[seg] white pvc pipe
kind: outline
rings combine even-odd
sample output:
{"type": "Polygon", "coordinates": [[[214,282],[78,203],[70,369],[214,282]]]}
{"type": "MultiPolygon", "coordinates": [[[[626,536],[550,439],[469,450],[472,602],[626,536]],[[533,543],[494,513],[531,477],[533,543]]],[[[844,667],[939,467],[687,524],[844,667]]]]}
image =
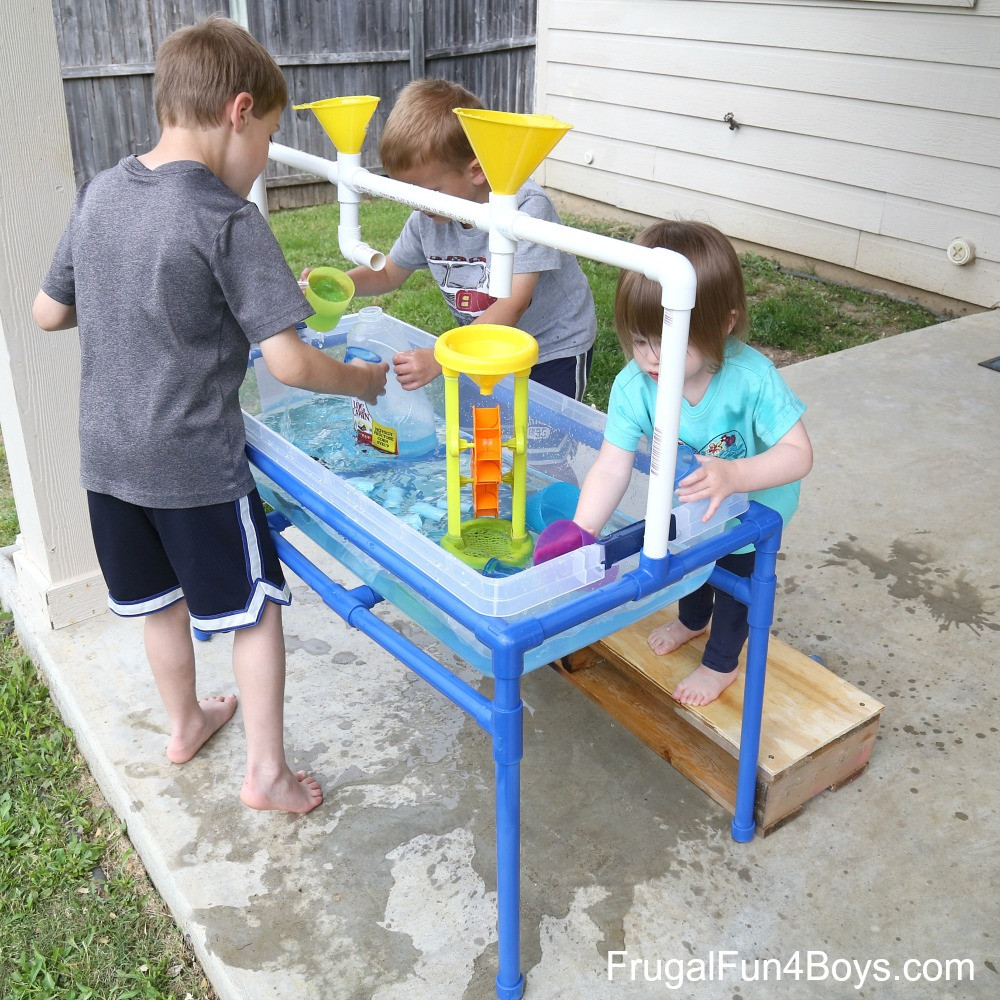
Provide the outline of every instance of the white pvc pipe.
{"type": "MultiPolygon", "coordinates": [[[[409,205],[418,210],[451,218],[491,234],[491,296],[509,297],[512,270],[502,263],[496,287],[492,278],[494,233],[513,248],[513,242],[522,239],[640,273],[661,285],[664,313],[658,388],[654,422],[643,553],[652,559],[667,556],[667,546],[690,316],[695,303],[696,279],[693,267],[683,255],[663,248],[649,248],[528,216],[516,210],[515,196],[491,196],[490,204],[480,204],[376,175],[359,166],[360,153],[350,157],[341,153],[339,159],[344,169],[342,177],[337,163],[272,142],[269,157],[291,167],[320,176],[338,185],[338,198],[343,191],[351,200],[341,202],[342,221],[345,205],[350,206],[349,239],[354,239],[361,193],[373,194],[409,205]]],[[[353,248],[381,256],[361,242],[359,226],[353,248]]],[[[341,246],[346,257],[358,261],[341,246]]]]}
{"type": "Polygon", "coordinates": [[[263,171],[254,181],[249,195],[247,199],[255,204],[266,222],[269,218],[265,178],[263,171]]]}
{"type": "Polygon", "coordinates": [[[653,424],[654,430],[651,443],[650,472],[646,508],[646,524],[642,551],[650,558],[663,558],[668,552],[670,514],[673,504],[674,482],[679,434],[680,413],[687,349],[690,311],[665,309],[660,351],[658,384],[653,424]]]}
{"type": "Polygon", "coordinates": [[[490,257],[489,294],[496,298],[510,297],[512,287],[514,255],[516,248],[516,241],[507,228],[509,222],[517,212],[516,194],[505,195],[491,192],[489,196],[489,243],[490,257]]]}
{"type": "Polygon", "coordinates": [[[361,193],[354,184],[354,176],[362,169],[360,163],[360,153],[352,154],[338,153],[338,200],[340,204],[340,223],[338,227],[338,240],[341,253],[356,264],[378,271],[385,267],[385,256],[362,241],[361,235],[359,211],[361,199],[361,193]]]}

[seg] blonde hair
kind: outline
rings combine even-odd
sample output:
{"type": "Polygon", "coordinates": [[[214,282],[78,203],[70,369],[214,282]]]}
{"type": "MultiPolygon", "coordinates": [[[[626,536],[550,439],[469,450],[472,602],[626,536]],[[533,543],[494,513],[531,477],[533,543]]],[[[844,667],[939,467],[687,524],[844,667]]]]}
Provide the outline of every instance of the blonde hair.
{"type": "Polygon", "coordinates": [[[268,51],[242,27],[228,18],[212,16],[194,25],[177,30],[167,37],[158,50],[155,69],[155,113],[161,129],[168,126],[195,128],[213,127],[222,121],[226,103],[239,93],[248,92],[254,99],[252,115],[260,119],[278,107],[283,108],[288,100],[287,85],[280,69],[268,51]]]}
{"type": "MultiPolygon", "coordinates": [[[[701,352],[713,372],[720,370],[725,358],[727,338],[731,336],[742,339],[748,327],[748,316],[743,276],[739,259],[729,240],[713,226],[696,221],[663,221],[651,225],[633,241],[640,246],[665,248],[680,253],[691,262],[697,277],[696,299],[690,322],[689,342],[701,352]]],[[[660,284],[634,271],[621,270],[618,281],[614,309],[614,320],[619,342],[628,359],[633,356],[633,338],[637,336],[658,341],[662,333],[663,315],[660,284]]]]}
{"type": "Polygon", "coordinates": [[[380,141],[380,154],[383,167],[389,176],[430,163],[441,163],[455,170],[463,170],[476,156],[453,109],[460,107],[482,109],[483,105],[475,95],[457,83],[440,79],[425,78],[413,81],[404,87],[387,119],[380,141]]]}

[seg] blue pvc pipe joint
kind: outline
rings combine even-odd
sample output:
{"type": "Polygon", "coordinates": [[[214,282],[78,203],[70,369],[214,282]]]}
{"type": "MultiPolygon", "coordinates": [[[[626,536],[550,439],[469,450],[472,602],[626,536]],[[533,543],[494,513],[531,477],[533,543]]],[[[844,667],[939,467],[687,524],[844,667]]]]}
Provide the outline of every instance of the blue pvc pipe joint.
{"type": "Polygon", "coordinates": [[[635,571],[630,575],[634,582],[636,589],[636,599],[644,597],[662,588],[667,582],[671,558],[669,554],[659,558],[648,557],[644,552],[640,554],[639,565],[635,571]]]}
{"type": "Polygon", "coordinates": [[[525,984],[523,975],[521,975],[513,987],[506,987],[501,984],[498,976],[496,984],[496,993],[499,1000],[520,1000],[524,993],[525,984]]]}
{"type": "Polygon", "coordinates": [[[500,709],[494,704],[492,709],[493,723],[493,756],[496,763],[503,765],[516,763],[523,759],[523,703],[519,703],[514,709],[500,709]]]}

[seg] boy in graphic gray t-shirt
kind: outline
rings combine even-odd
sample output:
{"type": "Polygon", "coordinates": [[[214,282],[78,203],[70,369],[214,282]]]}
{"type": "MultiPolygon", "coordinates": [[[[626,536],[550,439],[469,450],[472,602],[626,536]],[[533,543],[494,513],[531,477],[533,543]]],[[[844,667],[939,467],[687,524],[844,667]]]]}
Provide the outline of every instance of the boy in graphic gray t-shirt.
{"type": "MultiPolygon", "coordinates": [[[[380,295],[401,286],[416,269],[429,268],[458,324],[487,323],[518,327],[536,338],[540,354],[530,379],[578,400],[583,398],[592,359],[596,322],[593,298],[587,279],[574,255],[522,240],[516,246],[511,297],[497,300],[488,295],[490,256],[487,233],[448,218],[415,211],[410,215],[381,272],[361,266],[350,271],[358,296],[380,295]]],[[[386,122],[379,148],[384,169],[394,179],[474,202],[487,203],[490,192],[488,181],[454,112],[455,107],[483,108],[477,98],[463,87],[445,80],[421,79],[403,88],[386,122]]],[[[413,390],[427,384],[441,372],[430,347],[397,354],[392,361],[402,387],[413,390]]],[[[541,187],[529,179],[516,194],[518,210],[539,219],[559,223],[558,213],[541,187]]]]}

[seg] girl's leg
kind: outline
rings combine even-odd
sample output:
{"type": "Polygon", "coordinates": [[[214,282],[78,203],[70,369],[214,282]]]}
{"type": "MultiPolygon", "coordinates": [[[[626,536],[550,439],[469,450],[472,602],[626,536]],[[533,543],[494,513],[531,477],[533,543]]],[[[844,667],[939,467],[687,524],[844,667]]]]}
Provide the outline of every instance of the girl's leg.
{"type": "Polygon", "coordinates": [[[195,662],[187,604],[181,600],[145,617],[144,638],[146,652],[156,685],[167,712],[171,732],[167,750],[167,757],[176,764],[190,760],[215,732],[231,718],[237,706],[235,695],[198,699],[196,692],[195,662]]]}
{"type": "MultiPolygon", "coordinates": [[[[716,589],[711,633],[700,666],[677,685],[672,696],[682,704],[701,706],[709,704],[720,696],[736,679],[739,656],[745,644],[748,632],[747,607],[725,591],[716,589]]],[[[754,557],[753,552],[728,555],[719,561],[719,565],[739,576],[748,577],[753,573],[754,557]]]]}
{"type": "Polygon", "coordinates": [[[659,655],[667,655],[691,639],[703,633],[712,617],[714,598],[714,588],[706,583],[692,593],[681,598],[678,604],[679,618],[653,630],[646,641],[653,652],[659,655]]]}
{"type": "Polygon", "coordinates": [[[285,759],[283,717],[285,670],[285,652],[280,605],[267,600],[259,624],[237,630],[234,634],[233,660],[234,671],[241,695],[247,747],[247,765],[240,799],[251,808],[281,810],[298,813],[308,812],[322,802],[322,792],[318,782],[301,772],[292,773],[285,759]]]}

